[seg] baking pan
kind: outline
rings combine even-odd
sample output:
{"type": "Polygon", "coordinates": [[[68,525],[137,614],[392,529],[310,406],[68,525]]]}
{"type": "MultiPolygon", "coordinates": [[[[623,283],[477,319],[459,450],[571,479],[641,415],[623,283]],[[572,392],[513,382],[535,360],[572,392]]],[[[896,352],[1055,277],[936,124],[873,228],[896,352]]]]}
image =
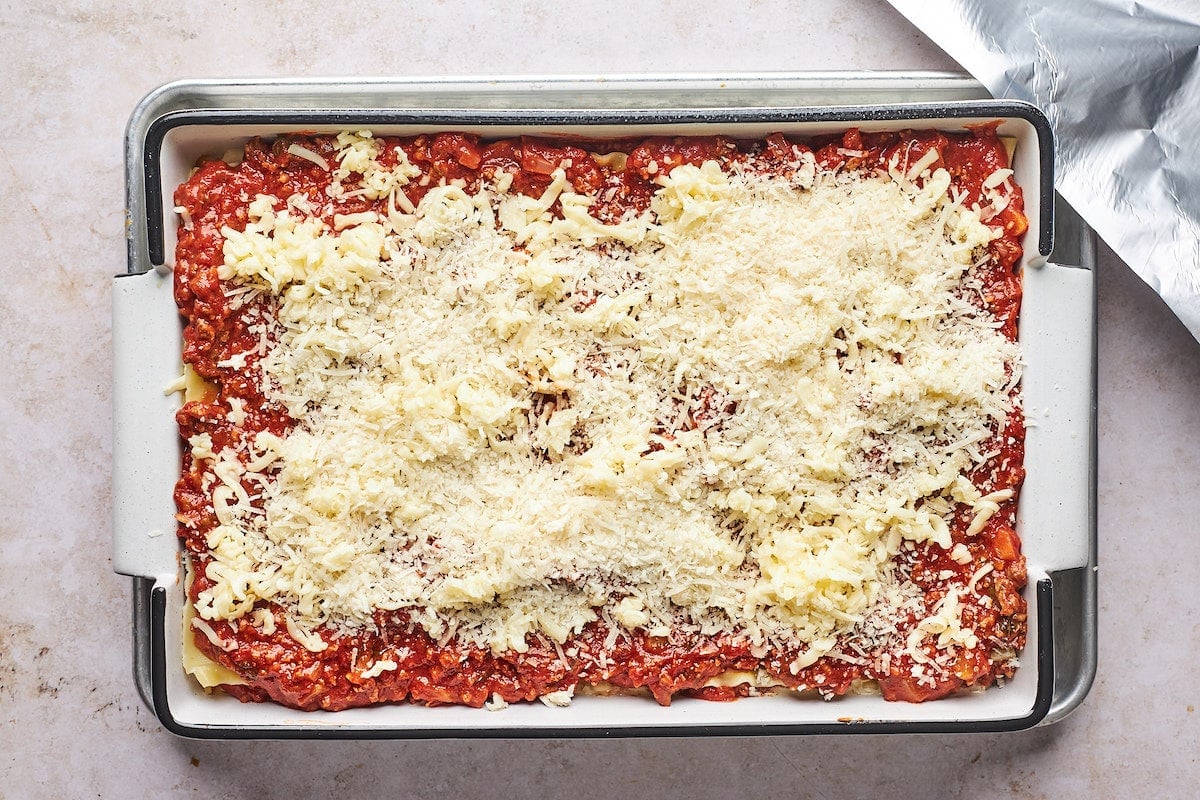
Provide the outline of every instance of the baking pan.
{"type": "Polygon", "coordinates": [[[1094,291],[1090,231],[1060,206],[1059,222],[1071,239],[1053,253],[1053,142],[1045,118],[1030,105],[987,100],[980,86],[959,76],[934,74],[865,75],[822,73],[805,76],[743,76],[725,80],[697,77],[471,81],[318,81],[185,82],[167,85],[150,94],[133,113],[127,133],[128,267],[114,282],[114,570],[134,577],[134,665],[139,691],[166,728],[181,735],[220,738],[675,735],[1014,730],[1061,718],[1084,698],[1095,666],[1094,381],[1094,291]],[[1029,565],[1030,632],[1017,676],[1002,688],[921,704],[891,703],[864,694],[826,703],[782,694],[723,704],[683,699],[664,709],[642,697],[578,697],[566,710],[524,703],[496,712],[459,707],[430,708],[401,704],[335,712],[300,712],[273,704],[243,704],[224,694],[206,694],[185,675],[180,664],[183,592],[172,496],[181,456],[173,415],[178,400],[161,391],[180,371],[180,324],[171,295],[170,267],[175,225],[169,197],[199,156],[239,146],[252,135],[368,128],[380,135],[467,129],[492,138],[522,133],[606,136],[674,133],[758,136],[777,131],[811,135],[856,126],[866,130],[911,127],[953,128],[1003,118],[1000,134],[1017,137],[1016,178],[1025,189],[1030,226],[1025,243],[1026,288],[1020,335],[1025,354],[1024,402],[1031,424],[1018,522],[1029,565]],[[1052,254],[1074,266],[1051,263],[1052,254]]]}

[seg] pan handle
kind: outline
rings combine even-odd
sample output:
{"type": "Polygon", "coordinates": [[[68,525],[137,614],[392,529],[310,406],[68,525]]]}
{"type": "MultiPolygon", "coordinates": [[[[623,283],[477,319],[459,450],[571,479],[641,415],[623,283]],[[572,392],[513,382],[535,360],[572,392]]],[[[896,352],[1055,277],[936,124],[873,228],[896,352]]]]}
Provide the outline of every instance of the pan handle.
{"type": "Polygon", "coordinates": [[[182,372],[177,338],[160,335],[180,324],[171,295],[172,280],[152,270],[146,273],[118,275],[113,282],[113,570],[120,574],[174,581],[178,571],[173,494],[180,467],[180,453],[173,415],[179,404],[178,396],[164,394],[164,388],[182,372]]]}
{"type": "Polygon", "coordinates": [[[1032,533],[1024,537],[1030,567],[1050,572],[1090,565],[1095,537],[1094,489],[1095,485],[1096,355],[1094,271],[1049,263],[1026,271],[1026,291],[1022,304],[1020,337],[1027,364],[1023,379],[1024,408],[1028,427],[1026,441],[1026,476],[1018,512],[1018,528],[1032,533]]]}

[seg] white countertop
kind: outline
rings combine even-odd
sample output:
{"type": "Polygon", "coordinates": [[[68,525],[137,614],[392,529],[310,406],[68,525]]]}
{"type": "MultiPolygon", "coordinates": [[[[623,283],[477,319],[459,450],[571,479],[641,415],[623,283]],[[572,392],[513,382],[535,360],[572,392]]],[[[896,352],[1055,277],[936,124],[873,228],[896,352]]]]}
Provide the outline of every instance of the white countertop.
{"type": "Polygon", "coordinates": [[[7,278],[0,296],[0,760],[0,797],[498,797],[536,793],[548,797],[948,797],[1194,797],[1200,780],[1200,684],[1189,674],[1200,661],[1200,592],[1194,588],[1200,556],[1200,424],[1200,347],[1151,291],[1104,246],[1099,256],[1099,406],[1100,666],[1095,688],[1079,710],[1056,726],[1006,735],[849,736],[696,740],[224,743],[181,740],[164,731],[138,699],[130,672],[129,581],[110,572],[110,276],[124,268],[122,135],[135,102],[158,84],[181,77],[784,71],[818,69],[954,69],[955,64],[883,2],[639,2],[617,15],[595,2],[510,4],[233,2],[214,9],[168,0],[134,10],[121,3],[65,1],[45,8],[0,7],[0,110],[0,232],[7,278]]]}

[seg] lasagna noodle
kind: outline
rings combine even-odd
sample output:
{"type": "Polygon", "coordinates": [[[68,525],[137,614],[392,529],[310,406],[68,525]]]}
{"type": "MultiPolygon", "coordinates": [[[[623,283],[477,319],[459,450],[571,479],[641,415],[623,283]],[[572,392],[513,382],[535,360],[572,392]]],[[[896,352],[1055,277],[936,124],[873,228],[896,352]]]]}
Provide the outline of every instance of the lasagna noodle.
{"type": "MultiPolygon", "coordinates": [[[[1004,169],[982,177],[979,202],[968,204],[936,148],[897,150],[875,170],[825,167],[809,149],[793,145],[783,165],[723,156],[646,171],[654,191],[647,204],[601,220],[602,193],[577,192],[564,159],[538,194],[514,191],[512,172],[427,187],[413,203],[422,169],[369,135],[342,134],[332,160],[295,141],[286,150],[331,174],[322,193],[259,194],[245,205],[244,225],[221,228],[220,286],[242,311],[251,346],[216,363],[257,377],[263,401],[284,409],[295,427],[275,432],[245,425],[247,398],[224,392],[233,437],[194,432],[187,440],[217,523],[203,532],[202,583],[192,587],[200,624],[236,635],[269,623],[317,658],[344,639],[378,627],[380,612],[400,611],[432,641],[513,654],[546,640],[560,651],[597,624],[616,634],[671,639],[681,632],[762,652],[787,652],[792,675],[830,658],[874,663],[902,637],[915,666],[985,647],[968,621],[982,592],[965,532],[977,536],[1004,503],[1009,520],[1014,489],[977,485],[1014,415],[1020,353],[982,302],[998,215],[1014,189],[1004,169]],[[930,595],[910,578],[916,552],[944,553],[952,578],[930,595]],[[335,202],[350,196],[373,201],[367,210],[338,212],[335,202]],[[979,523],[952,534],[955,516],[979,523]]],[[[356,680],[377,679],[397,670],[384,645],[356,680]]]]}

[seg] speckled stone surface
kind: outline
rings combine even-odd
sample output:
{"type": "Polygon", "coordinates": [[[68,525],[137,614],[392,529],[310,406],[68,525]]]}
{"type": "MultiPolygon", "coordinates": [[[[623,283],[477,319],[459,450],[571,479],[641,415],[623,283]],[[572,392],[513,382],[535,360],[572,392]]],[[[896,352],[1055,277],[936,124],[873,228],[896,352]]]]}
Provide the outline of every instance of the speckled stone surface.
{"type": "Polygon", "coordinates": [[[245,743],[195,742],[175,738],[139,703],[130,672],[129,582],[110,571],[110,276],[124,268],[122,138],[125,121],[138,99],[159,84],[180,77],[583,73],[954,68],[951,61],[882,2],[635,2],[618,16],[601,3],[320,3],[268,0],[228,3],[0,2],[0,228],[4,276],[0,299],[0,797],[427,797],[720,798],[743,797],[1196,797],[1200,780],[1200,686],[1192,674],[1200,658],[1200,592],[1194,588],[1200,555],[1200,348],[1151,291],[1104,247],[1099,258],[1099,393],[1100,674],[1082,708],[1057,726],[1009,735],[590,741],[493,741],[245,743]]]}

